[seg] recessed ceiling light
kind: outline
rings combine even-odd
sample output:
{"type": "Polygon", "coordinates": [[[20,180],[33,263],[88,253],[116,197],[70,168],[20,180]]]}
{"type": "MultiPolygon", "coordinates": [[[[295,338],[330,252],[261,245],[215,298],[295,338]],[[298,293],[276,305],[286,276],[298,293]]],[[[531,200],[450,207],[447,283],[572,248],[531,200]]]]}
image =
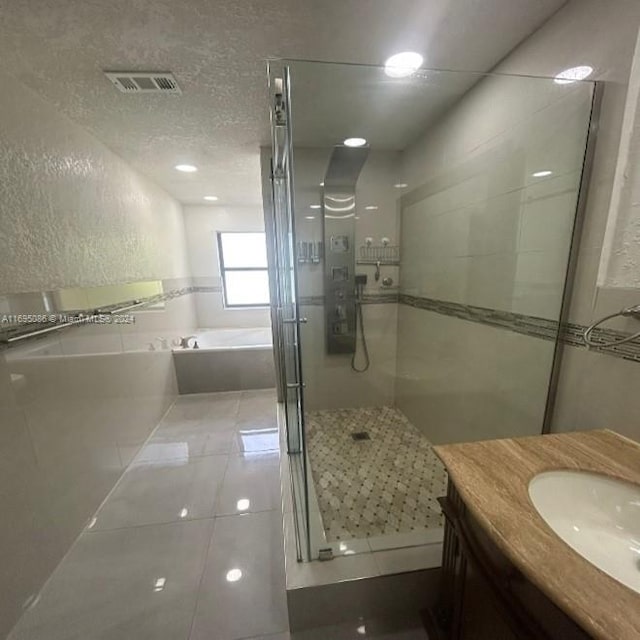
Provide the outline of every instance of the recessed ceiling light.
{"type": "Polygon", "coordinates": [[[216,196],[204,196],[203,200],[204,199],[206,201],[217,201],[219,198],[216,196]]]}
{"type": "Polygon", "coordinates": [[[584,65],[567,69],[556,75],[554,81],[558,84],[568,84],[585,79],[592,74],[594,69],[590,66],[584,65]]]}
{"type": "Polygon", "coordinates": [[[320,209],[321,207],[321,205],[319,204],[314,204],[309,206],[311,207],[309,208],[314,209],[320,209]]]}
{"type": "Polygon", "coordinates": [[[322,182],[320,182],[319,185],[320,186],[324,187],[325,185],[324,181],[322,182]]]}
{"type": "Polygon", "coordinates": [[[239,568],[234,568],[227,572],[226,576],[226,580],[229,582],[235,582],[239,580],[242,576],[242,572],[239,568]]]}
{"type": "Polygon", "coordinates": [[[304,217],[308,220],[313,220],[317,217],[316,216],[310,215],[304,217]]]}
{"type": "Polygon", "coordinates": [[[179,164],[175,166],[175,169],[182,172],[189,173],[195,172],[198,170],[196,166],[188,164],[179,164]]]}
{"type": "Polygon", "coordinates": [[[546,177],[553,174],[551,173],[554,173],[550,170],[542,170],[536,172],[532,174],[532,176],[538,178],[542,177],[546,177]]]}
{"type": "Polygon", "coordinates": [[[377,210],[378,208],[378,206],[376,205],[369,205],[365,207],[365,210],[377,210]]]}
{"type": "Polygon", "coordinates": [[[243,498],[237,501],[237,510],[240,511],[245,511],[249,509],[250,505],[250,500],[246,498],[243,498]]]}
{"type": "Polygon", "coordinates": [[[390,57],[386,60],[384,70],[386,75],[390,77],[397,78],[407,77],[415,73],[421,66],[423,62],[423,56],[416,52],[401,52],[390,57]]]}
{"type": "Polygon", "coordinates": [[[395,186],[393,187],[400,189],[408,187],[408,184],[406,183],[397,183],[393,185],[395,186]]]}
{"type": "Polygon", "coordinates": [[[164,577],[160,577],[155,581],[154,586],[154,590],[155,592],[159,592],[163,590],[165,586],[166,582],[166,578],[164,577]]]}
{"type": "Polygon", "coordinates": [[[351,137],[344,140],[343,145],[350,147],[360,147],[366,145],[367,142],[366,139],[359,137],[351,137]]]}

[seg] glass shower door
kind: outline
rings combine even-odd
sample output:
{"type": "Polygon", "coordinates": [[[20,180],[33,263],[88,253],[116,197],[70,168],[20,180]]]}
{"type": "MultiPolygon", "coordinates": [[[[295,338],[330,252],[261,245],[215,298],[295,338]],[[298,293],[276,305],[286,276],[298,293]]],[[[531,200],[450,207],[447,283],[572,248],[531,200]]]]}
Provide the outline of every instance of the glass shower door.
{"type": "Polygon", "coordinates": [[[295,230],[293,208],[291,133],[288,103],[289,79],[286,70],[277,70],[270,67],[269,76],[272,105],[272,182],[274,243],[275,247],[276,315],[277,329],[281,395],[285,410],[287,451],[291,476],[298,559],[310,560],[309,521],[307,502],[307,467],[304,434],[304,395],[300,347],[300,324],[306,322],[300,315],[298,306],[295,249],[295,230]]]}
{"type": "Polygon", "coordinates": [[[573,241],[594,92],[591,83],[557,84],[553,79],[424,69],[406,78],[389,77],[383,67],[283,60],[271,77],[273,108],[275,188],[278,194],[282,318],[292,319],[294,326],[286,328],[287,383],[294,385],[295,396],[287,389],[290,457],[300,480],[294,492],[313,559],[409,546],[440,544],[443,518],[436,499],[445,493],[446,477],[433,448],[439,444],[539,434],[543,428],[561,321],[568,262],[573,241]],[[352,333],[351,294],[356,276],[363,287],[356,343],[339,352],[334,343],[352,333]],[[304,421],[301,412],[300,348],[304,375],[304,421]],[[365,334],[370,367],[361,367],[365,334]],[[355,153],[367,153],[364,164],[355,171],[355,153]],[[300,312],[310,320],[304,327],[296,321],[300,312]],[[336,162],[347,155],[353,162],[336,162]]]}

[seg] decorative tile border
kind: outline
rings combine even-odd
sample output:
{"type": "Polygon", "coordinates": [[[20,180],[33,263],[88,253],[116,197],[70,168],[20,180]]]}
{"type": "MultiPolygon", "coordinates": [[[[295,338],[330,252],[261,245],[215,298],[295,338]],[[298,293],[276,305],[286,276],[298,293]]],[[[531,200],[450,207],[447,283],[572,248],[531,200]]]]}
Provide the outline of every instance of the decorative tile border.
{"type": "Polygon", "coordinates": [[[399,299],[400,303],[417,308],[469,321],[509,330],[521,334],[553,341],[557,339],[558,327],[558,322],[547,319],[494,309],[474,306],[422,297],[400,294],[399,299]]]}
{"type": "MultiPolygon", "coordinates": [[[[604,347],[589,347],[585,344],[582,336],[587,327],[582,325],[567,323],[563,328],[562,338],[563,342],[571,346],[587,348],[595,352],[636,362],[640,362],[640,338],[618,346],[604,347]]],[[[591,341],[598,343],[617,341],[628,337],[632,334],[616,330],[597,327],[591,332],[591,341]]]]}
{"type": "Polygon", "coordinates": [[[192,287],[191,286],[192,292],[197,293],[222,293],[223,289],[222,285],[202,286],[197,285],[192,287]]]}
{"type": "MultiPolygon", "coordinates": [[[[4,326],[0,325],[0,348],[7,348],[13,345],[7,341],[15,337],[26,336],[16,345],[32,338],[28,334],[34,333],[33,339],[49,334],[37,334],[40,330],[51,329],[51,334],[55,326],[60,324],[59,330],[89,324],[93,318],[104,316],[123,314],[149,306],[194,293],[195,287],[189,286],[170,290],[153,296],[120,302],[98,308],[64,311],[55,311],[51,313],[31,314],[39,319],[39,315],[50,319],[40,322],[28,322],[24,324],[8,324],[4,326]],[[68,323],[73,320],[73,325],[68,323]]],[[[7,314],[11,315],[23,315],[27,316],[30,314],[7,314]]]]}
{"type": "MultiPolygon", "coordinates": [[[[365,293],[362,304],[393,304],[397,303],[473,322],[504,329],[524,335],[555,342],[558,332],[558,322],[554,320],[494,309],[393,292],[382,292],[378,293],[365,293]]],[[[102,314],[117,314],[120,308],[133,304],[138,309],[193,293],[222,293],[222,288],[219,284],[210,286],[191,286],[176,288],[157,295],[142,299],[126,301],[96,309],[88,309],[65,312],[55,312],[49,315],[57,316],[90,317],[102,314]]],[[[52,322],[18,324],[11,324],[4,327],[0,324],[0,349],[10,346],[6,341],[10,338],[16,337],[52,327],[52,322]]],[[[640,338],[619,346],[607,347],[589,347],[592,351],[640,363],[640,338]]],[[[570,346],[581,348],[587,348],[582,336],[587,327],[579,324],[567,323],[562,327],[561,338],[562,342],[570,346]]],[[[597,343],[616,341],[628,337],[628,333],[607,328],[597,327],[591,334],[592,340],[597,343]]],[[[324,306],[324,296],[300,296],[299,304],[307,306],[324,306]]]]}
{"type": "Polygon", "coordinates": [[[304,306],[324,306],[325,299],[323,295],[317,295],[315,296],[300,296],[298,299],[298,304],[304,306]]]}
{"type": "Polygon", "coordinates": [[[397,304],[399,301],[399,294],[396,292],[382,292],[378,293],[364,293],[363,298],[363,304],[397,304]]]}
{"type": "MultiPolygon", "coordinates": [[[[66,324],[66,318],[79,320],[75,324],[65,328],[69,328],[89,323],[91,318],[99,316],[118,315],[119,309],[135,304],[135,310],[194,293],[222,293],[222,285],[193,285],[184,287],[173,288],[161,294],[133,300],[127,300],[97,308],[63,311],[55,311],[51,313],[39,312],[31,316],[46,316],[54,319],[41,322],[29,322],[25,324],[0,324],[0,348],[9,346],[8,339],[51,328],[56,324],[66,324]],[[82,318],[87,319],[83,323],[82,318]]],[[[15,315],[30,315],[28,314],[7,314],[8,316],[15,315]]],[[[24,340],[30,339],[25,336],[24,340]]],[[[128,309],[121,312],[126,313],[128,309]]]]}
{"type": "MultiPolygon", "coordinates": [[[[558,335],[558,321],[511,312],[422,297],[400,294],[398,302],[412,307],[495,327],[521,334],[554,342],[558,335]]],[[[609,347],[589,347],[595,352],[632,361],[640,362],[640,338],[619,346],[609,347]]],[[[564,344],[580,348],[587,348],[582,336],[587,327],[579,324],[568,323],[562,326],[561,339],[564,344]]],[[[627,338],[630,334],[616,330],[597,327],[590,336],[594,342],[603,343],[627,338]]]]}
{"type": "MultiPolygon", "coordinates": [[[[363,297],[363,304],[394,304],[399,302],[399,294],[395,292],[383,292],[379,293],[365,293],[363,297]]],[[[325,297],[322,295],[317,295],[315,296],[300,296],[298,301],[300,305],[309,306],[322,306],[325,302],[325,297]]]]}

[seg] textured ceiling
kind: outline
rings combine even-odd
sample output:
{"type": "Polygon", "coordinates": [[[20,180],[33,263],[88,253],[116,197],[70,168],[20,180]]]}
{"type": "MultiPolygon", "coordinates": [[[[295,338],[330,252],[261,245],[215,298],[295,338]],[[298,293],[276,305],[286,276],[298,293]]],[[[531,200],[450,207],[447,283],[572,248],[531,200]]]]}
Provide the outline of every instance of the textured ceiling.
{"type": "MultiPolygon", "coordinates": [[[[218,194],[221,203],[250,204],[260,203],[259,146],[269,141],[265,62],[268,56],[379,64],[391,53],[406,49],[423,52],[426,67],[486,71],[564,4],[564,0],[180,0],[0,0],[0,56],[5,70],[46,99],[182,202],[201,203],[203,195],[218,194]],[[122,95],[101,75],[104,69],[173,71],[183,90],[182,96],[122,95]],[[201,169],[195,175],[178,174],[172,167],[181,161],[195,164],[201,169]]],[[[320,130],[336,116],[330,111],[319,113],[316,122],[320,130]]]]}

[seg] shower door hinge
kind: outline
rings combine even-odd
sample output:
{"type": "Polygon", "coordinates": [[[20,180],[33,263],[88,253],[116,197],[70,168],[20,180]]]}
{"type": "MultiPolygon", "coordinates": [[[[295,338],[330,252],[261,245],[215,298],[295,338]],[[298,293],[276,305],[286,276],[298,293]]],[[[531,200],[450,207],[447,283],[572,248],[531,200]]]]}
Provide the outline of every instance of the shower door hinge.
{"type": "Polygon", "coordinates": [[[282,319],[283,324],[293,324],[297,323],[302,324],[306,324],[308,321],[308,319],[303,317],[303,318],[282,319]]]}
{"type": "Polygon", "coordinates": [[[274,122],[275,126],[282,127],[286,126],[287,122],[286,104],[283,93],[284,88],[283,85],[283,79],[277,78],[275,81],[276,91],[274,95],[273,111],[274,117],[274,122]]]}
{"type": "Polygon", "coordinates": [[[286,386],[289,389],[295,389],[302,388],[306,388],[306,384],[304,382],[302,383],[287,383],[286,386]]]}
{"type": "Polygon", "coordinates": [[[324,548],[318,550],[318,559],[321,561],[326,561],[334,559],[333,550],[330,548],[324,548]]]}
{"type": "Polygon", "coordinates": [[[283,168],[281,167],[277,167],[279,168],[274,169],[271,174],[271,179],[272,181],[277,180],[281,180],[285,179],[286,175],[283,168]]]}

